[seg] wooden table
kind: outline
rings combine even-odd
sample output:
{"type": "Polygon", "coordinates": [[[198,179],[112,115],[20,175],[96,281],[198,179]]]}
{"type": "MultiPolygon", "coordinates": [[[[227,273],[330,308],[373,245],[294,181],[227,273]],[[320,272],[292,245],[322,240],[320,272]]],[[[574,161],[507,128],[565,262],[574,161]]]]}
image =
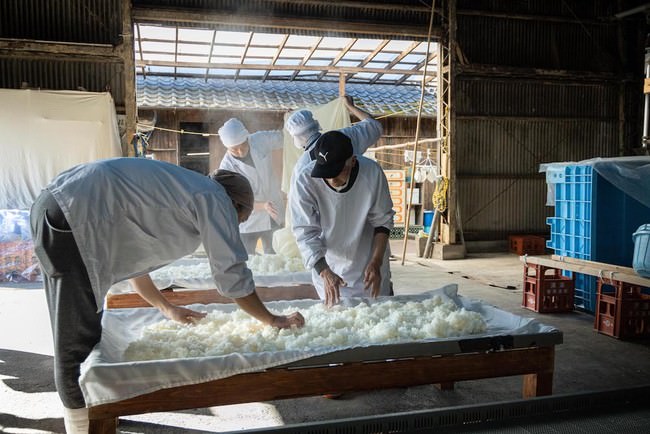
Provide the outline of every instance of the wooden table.
{"type": "MultiPolygon", "coordinates": [[[[155,412],[180,410],[241,403],[265,401],[327,394],[432,384],[437,384],[446,389],[453,388],[453,382],[519,375],[523,376],[522,394],[524,398],[552,394],[555,346],[562,342],[562,332],[536,334],[471,338],[449,341],[385,345],[343,350],[256,372],[241,374],[213,381],[159,390],[132,398],[112,403],[89,407],[90,433],[115,433],[119,416],[155,412]]],[[[287,293],[304,295],[305,289],[297,290],[293,287],[287,293]]],[[[183,295],[186,300],[198,296],[196,293],[183,295]]]]}

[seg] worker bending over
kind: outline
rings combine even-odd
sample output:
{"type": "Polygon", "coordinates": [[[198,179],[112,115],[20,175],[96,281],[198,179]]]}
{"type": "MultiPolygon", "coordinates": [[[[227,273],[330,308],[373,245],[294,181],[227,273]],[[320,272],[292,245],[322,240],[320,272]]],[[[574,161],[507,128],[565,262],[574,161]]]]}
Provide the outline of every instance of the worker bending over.
{"type": "Polygon", "coordinates": [[[297,175],[290,197],[293,231],[306,267],[312,269],[312,280],[320,297],[329,306],[339,302],[340,297],[351,297],[392,295],[392,285],[390,277],[388,237],[393,225],[393,206],[384,172],[376,162],[361,156],[355,156],[350,138],[340,131],[329,131],[319,136],[314,149],[316,159],[297,175]]]}
{"type": "Polygon", "coordinates": [[[67,432],[85,432],[88,428],[88,414],[79,384],[80,365],[100,340],[102,312],[105,297],[112,284],[129,279],[137,293],[169,319],[188,324],[206,315],[169,303],[156,288],[148,273],[191,253],[203,242],[216,286],[220,293],[231,298],[245,311],[262,322],[280,328],[304,325],[304,319],[298,311],[287,316],[275,315],[268,311],[257,295],[251,271],[246,266],[247,255],[239,236],[238,223],[246,220],[253,209],[253,195],[250,185],[242,175],[226,171],[217,171],[207,177],[196,172],[165,162],[132,158],[115,158],[76,166],[60,174],[41,193],[31,208],[31,226],[35,249],[42,271],[54,339],[55,385],[64,406],[64,419],[67,432]]]}

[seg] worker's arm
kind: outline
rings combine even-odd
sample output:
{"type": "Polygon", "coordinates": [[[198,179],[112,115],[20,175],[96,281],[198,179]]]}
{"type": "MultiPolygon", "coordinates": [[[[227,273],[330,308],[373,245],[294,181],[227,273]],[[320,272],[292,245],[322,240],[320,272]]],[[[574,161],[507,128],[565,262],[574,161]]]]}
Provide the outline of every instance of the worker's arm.
{"type": "Polygon", "coordinates": [[[161,311],[166,318],[186,324],[191,323],[206,316],[206,313],[198,312],[170,303],[161,293],[154,284],[149,274],[147,274],[129,280],[135,291],[147,302],[161,311]]]}
{"type": "Polygon", "coordinates": [[[356,106],[351,96],[345,96],[345,105],[348,111],[354,116],[360,120],[369,119],[373,119],[372,115],[356,106]]]}
{"type": "Polygon", "coordinates": [[[381,286],[381,268],[384,258],[389,237],[389,230],[382,227],[380,228],[376,228],[373,240],[373,248],[371,258],[365,269],[364,276],[364,282],[366,290],[370,288],[372,297],[377,297],[379,294],[381,286]]]}
{"type": "Polygon", "coordinates": [[[265,324],[273,326],[282,329],[294,326],[303,327],[305,322],[303,317],[299,312],[295,312],[289,315],[275,315],[270,312],[262,302],[256,292],[254,292],[249,295],[244,297],[234,299],[235,303],[243,310],[247,313],[265,324]]]}

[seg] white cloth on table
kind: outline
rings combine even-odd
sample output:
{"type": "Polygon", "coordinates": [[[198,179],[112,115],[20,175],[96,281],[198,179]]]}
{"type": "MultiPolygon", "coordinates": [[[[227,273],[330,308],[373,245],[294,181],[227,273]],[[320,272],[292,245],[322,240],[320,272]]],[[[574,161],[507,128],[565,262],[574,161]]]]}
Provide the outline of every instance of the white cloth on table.
{"type": "MultiPolygon", "coordinates": [[[[260,371],[268,367],[278,366],[319,355],[341,351],[348,348],[324,348],[313,351],[288,351],[240,354],[232,354],[221,356],[134,362],[123,361],[123,354],[130,343],[138,339],[143,328],[164,319],[160,312],[152,308],[132,309],[109,309],[104,314],[102,339],[83,364],[81,368],[80,384],[87,404],[91,406],[118,401],[165,388],[202,383],[243,373],[260,371]]],[[[477,300],[467,299],[457,294],[457,285],[452,284],[423,294],[391,297],[390,299],[403,302],[419,301],[438,295],[454,302],[457,306],[480,313],[488,327],[486,333],[459,338],[429,339],[417,342],[445,344],[441,353],[449,354],[451,347],[457,352],[463,351],[456,343],[474,338],[535,335],[530,345],[536,344],[540,333],[559,334],[555,328],[539,323],[535,319],[518,316],[477,300]]],[[[306,308],[321,301],[303,300],[299,301],[283,301],[266,303],[269,308],[280,310],[291,306],[295,308],[306,308]]],[[[213,305],[191,305],[198,309],[230,311],[238,308],[234,305],[213,305]]],[[[381,302],[383,298],[375,299],[345,299],[346,304],[353,306],[360,303],[371,303],[381,302]]],[[[391,354],[385,354],[390,359],[391,354]]]]}

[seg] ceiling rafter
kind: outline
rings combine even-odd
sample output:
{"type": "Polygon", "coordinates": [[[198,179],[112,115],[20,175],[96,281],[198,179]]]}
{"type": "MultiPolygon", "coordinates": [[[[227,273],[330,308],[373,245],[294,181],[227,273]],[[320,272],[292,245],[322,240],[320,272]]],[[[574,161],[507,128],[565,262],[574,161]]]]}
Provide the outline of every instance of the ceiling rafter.
{"type": "MultiPolygon", "coordinates": [[[[274,66],[282,51],[284,49],[285,45],[288,40],[290,35],[286,34],[281,42],[278,47],[271,63],[271,67],[274,66]]],[[[271,71],[270,67],[265,73],[262,79],[262,82],[266,80],[271,71]]]]}
{"type": "MultiPolygon", "coordinates": [[[[301,63],[300,62],[300,66],[304,66],[311,57],[320,44],[324,37],[320,37],[317,42],[313,45],[309,51],[304,57],[301,63]]],[[[289,81],[293,81],[298,74],[299,74],[300,70],[296,69],[296,70],[293,74],[289,80],[289,81]]]]}

